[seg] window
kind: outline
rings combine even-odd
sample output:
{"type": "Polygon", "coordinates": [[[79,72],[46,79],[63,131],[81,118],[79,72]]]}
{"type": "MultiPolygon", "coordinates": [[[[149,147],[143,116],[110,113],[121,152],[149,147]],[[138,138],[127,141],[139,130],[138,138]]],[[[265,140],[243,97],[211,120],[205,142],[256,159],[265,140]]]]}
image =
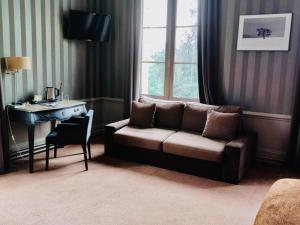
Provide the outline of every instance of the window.
{"type": "Polygon", "coordinates": [[[141,61],[142,69],[142,94],[147,95],[166,98],[198,99],[197,53],[197,29],[198,7],[198,0],[144,0],[142,38],[143,36],[142,49],[142,57],[141,61]]]}

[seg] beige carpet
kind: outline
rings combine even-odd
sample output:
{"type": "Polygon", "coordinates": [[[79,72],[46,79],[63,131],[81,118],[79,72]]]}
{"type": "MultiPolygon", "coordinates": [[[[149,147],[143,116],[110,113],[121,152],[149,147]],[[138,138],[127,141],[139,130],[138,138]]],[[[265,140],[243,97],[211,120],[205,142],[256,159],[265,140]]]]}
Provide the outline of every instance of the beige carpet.
{"type": "Polygon", "coordinates": [[[50,168],[48,172],[44,171],[44,154],[40,154],[35,162],[36,173],[29,175],[27,168],[27,159],[14,163],[11,173],[0,176],[0,224],[7,225],[15,224],[19,225],[36,224],[42,225],[47,224],[85,225],[92,224],[115,225],[149,225],[191,225],[195,224],[220,225],[245,225],[252,224],[265,194],[273,182],[279,178],[286,177],[294,177],[283,170],[264,166],[256,166],[247,176],[240,185],[233,185],[144,165],[110,158],[103,156],[103,145],[96,144],[92,146],[93,160],[89,162],[89,171],[84,171],[83,155],[79,154],[82,150],[77,146],[71,146],[58,152],[59,158],[50,160],[50,168]]]}

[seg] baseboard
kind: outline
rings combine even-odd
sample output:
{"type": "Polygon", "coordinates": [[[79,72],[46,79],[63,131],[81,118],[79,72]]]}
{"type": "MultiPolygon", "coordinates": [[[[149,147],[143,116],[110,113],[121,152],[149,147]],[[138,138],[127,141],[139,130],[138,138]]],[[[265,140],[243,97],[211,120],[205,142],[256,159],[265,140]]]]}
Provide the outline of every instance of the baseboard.
{"type": "Polygon", "coordinates": [[[270,149],[262,148],[258,148],[257,155],[257,161],[263,162],[271,164],[282,165],[285,163],[286,153],[282,152],[276,152],[276,149],[270,149]]]}

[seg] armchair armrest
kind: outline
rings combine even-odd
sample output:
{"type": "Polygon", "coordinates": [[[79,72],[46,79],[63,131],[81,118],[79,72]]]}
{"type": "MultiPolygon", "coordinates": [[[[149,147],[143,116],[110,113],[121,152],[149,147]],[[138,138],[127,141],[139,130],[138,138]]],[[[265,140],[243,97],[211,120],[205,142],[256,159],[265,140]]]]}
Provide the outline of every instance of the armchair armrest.
{"type": "Polygon", "coordinates": [[[257,136],[256,132],[248,132],[240,135],[235,139],[225,145],[224,156],[224,160],[223,164],[222,173],[223,180],[228,182],[237,184],[241,179],[244,174],[251,164],[254,163],[256,154],[257,136]]]}
{"type": "Polygon", "coordinates": [[[112,150],[113,140],[113,135],[116,131],[121,129],[129,124],[129,119],[125,119],[117,122],[108,124],[105,127],[105,131],[104,129],[105,135],[105,154],[109,155],[110,154],[112,150]]]}

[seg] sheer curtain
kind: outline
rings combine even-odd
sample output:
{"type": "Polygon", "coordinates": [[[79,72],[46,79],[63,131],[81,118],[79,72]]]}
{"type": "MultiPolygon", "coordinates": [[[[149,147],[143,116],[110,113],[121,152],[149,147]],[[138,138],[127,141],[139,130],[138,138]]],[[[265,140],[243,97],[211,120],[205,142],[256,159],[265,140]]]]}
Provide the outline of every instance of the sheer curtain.
{"type": "Polygon", "coordinates": [[[217,104],[218,99],[217,98],[218,94],[217,89],[219,61],[219,21],[219,0],[199,0],[198,33],[198,72],[199,94],[199,98],[201,103],[212,104],[217,104]]]}

